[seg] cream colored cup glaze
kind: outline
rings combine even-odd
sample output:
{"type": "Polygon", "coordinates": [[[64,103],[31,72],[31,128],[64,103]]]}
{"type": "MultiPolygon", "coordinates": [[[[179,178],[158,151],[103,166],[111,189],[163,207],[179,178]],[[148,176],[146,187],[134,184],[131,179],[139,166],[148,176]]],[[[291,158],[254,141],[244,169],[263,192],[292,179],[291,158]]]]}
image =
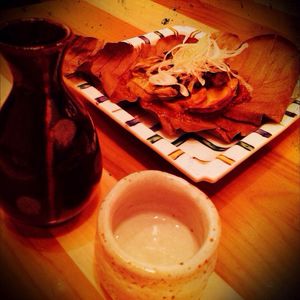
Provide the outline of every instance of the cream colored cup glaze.
{"type": "Polygon", "coordinates": [[[96,251],[96,271],[101,285],[113,300],[143,300],[174,299],[178,300],[199,299],[210,275],[213,271],[215,266],[220,235],[220,221],[216,208],[204,193],[183,179],[164,172],[148,170],[134,173],[120,180],[106,197],[100,207],[98,219],[98,226],[95,251],[96,251]],[[139,260],[133,255],[129,255],[120,245],[115,237],[115,231],[122,222],[135,215],[150,211],[171,216],[187,226],[197,240],[199,246],[193,255],[185,260],[171,264],[151,264],[143,260],[139,260]]]}

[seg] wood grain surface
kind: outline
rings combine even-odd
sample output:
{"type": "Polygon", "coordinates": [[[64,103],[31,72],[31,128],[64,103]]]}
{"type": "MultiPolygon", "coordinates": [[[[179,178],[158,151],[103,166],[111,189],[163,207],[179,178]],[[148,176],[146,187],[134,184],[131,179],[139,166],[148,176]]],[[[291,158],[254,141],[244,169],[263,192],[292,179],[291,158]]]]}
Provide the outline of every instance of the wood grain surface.
{"type": "MultiPolygon", "coordinates": [[[[219,212],[223,228],[216,273],[244,299],[300,299],[300,134],[299,120],[278,137],[248,159],[218,182],[214,184],[203,182],[195,184],[211,198],[219,212]]],[[[101,299],[99,288],[96,283],[90,256],[99,202],[117,181],[126,175],[139,170],[152,169],[162,170],[186,178],[162,158],[91,105],[86,104],[96,126],[102,150],[103,164],[105,170],[92,203],[79,217],[59,227],[48,229],[39,229],[13,225],[1,211],[0,241],[1,285],[2,299],[26,299],[101,299]]],[[[244,38],[264,33],[277,32],[290,40],[299,46],[299,18],[250,1],[205,1],[161,0],[157,1],[109,0],[65,1],[47,1],[33,5],[13,9],[0,12],[0,20],[29,16],[38,16],[51,18],[69,25],[76,33],[92,36],[109,41],[117,41],[170,25],[191,25],[207,31],[219,30],[234,32],[244,38]]],[[[7,74],[3,65],[1,71],[6,74],[1,80],[1,97],[6,97],[2,87],[7,74]]],[[[231,299],[223,295],[219,299],[231,299]]]]}

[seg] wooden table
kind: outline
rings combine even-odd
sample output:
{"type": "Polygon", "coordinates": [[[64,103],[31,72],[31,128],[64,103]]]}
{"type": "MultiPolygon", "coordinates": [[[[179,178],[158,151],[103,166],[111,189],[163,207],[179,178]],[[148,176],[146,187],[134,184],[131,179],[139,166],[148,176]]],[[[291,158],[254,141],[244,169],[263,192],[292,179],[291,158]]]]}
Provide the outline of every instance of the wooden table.
{"type": "MultiPolygon", "coordinates": [[[[226,289],[226,283],[244,299],[296,299],[296,293],[300,297],[300,135],[299,120],[282,134],[218,182],[213,184],[202,182],[195,185],[209,195],[219,211],[223,229],[216,272],[216,286],[226,289]]],[[[97,128],[102,150],[104,172],[92,203],[79,217],[68,223],[56,228],[46,229],[28,228],[24,226],[14,226],[1,211],[0,245],[1,279],[0,286],[3,299],[32,299],[102,299],[101,292],[96,282],[93,267],[93,246],[99,202],[117,181],[131,172],[147,169],[156,169],[166,171],[185,178],[180,172],[102,113],[90,105],[87,106],[97,128]]],[[[69,25],[76,33],[93,36],[110,41],[116,41],[172,25],[191,25],[204,30],[218,30],[234,32],[245,38],[262,33],[277,32],[291,40],[299,46],[299,18],[275,10],[270,7],[247,1],[167,0],[150,1],[126,0],[122,1],[94,0],[88,2],[68,0],[64,1],[51,1],[0,12],[0,20],[28,16],[39,16],[51,18],[69,25]]],[[[219,299],[233,299],[226,295],[218,295],[219,299]]],[[[217,299],[216,294],[207,299],[217,299]]]]}

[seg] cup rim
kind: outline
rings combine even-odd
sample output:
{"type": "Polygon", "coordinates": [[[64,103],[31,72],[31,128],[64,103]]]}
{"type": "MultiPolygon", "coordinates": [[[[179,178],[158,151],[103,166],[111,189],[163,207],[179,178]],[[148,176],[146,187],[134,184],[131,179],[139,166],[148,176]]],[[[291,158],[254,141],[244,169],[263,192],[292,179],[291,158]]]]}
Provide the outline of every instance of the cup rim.
{"type": "Polygon", "coordinates": [[[61,23],[58,22],[48,18],[38,17],[25,17],[23,18],[11,19],[0,24],[0,31],[7,27],[17,23],[28,22],[34,23],[35,22],[44,22],[58,27],[64,30],[65,31],[65,35],[61,38],[51,43],[31,46],[14,45],[12,44],[6,43],[0,40],[0,45],[9,49],[13,50],[34,51],[38,51],[47,49],[51,50],[53,48],[61,47],[65,45],[66,41],[68,41],[72,34],[72,31],[70,27],[65,24],[61,23]]]}
{"type": "Polygon", "coordinates": [[[109,256],[114,258],[115,263],[122,267],[127,268],[130,261],[130,271],[140,275],[149,277],[154,276],[167,276],[170,278],[177,278],[194,272],[203,265],[207,263],[208,259],[216,252],[220,240],[221,232],[221,225],[218,212],[212,201],[199,189],[182,178],[165,172],[154,170],[145,170],[143,171],[135,172],[128,175],[121,179],[112,189],[101,204],[98,217],[98,226],[97,230],[98,238],[102,239],[101,242],[109,256]],[[153,265],[140,261],[129,255],[121,248],[115,239],[113,234],[112,227],[109,216],[111,204],[119,197],[117,197],[128,184],[141,179],[153,178],[153,176],[166,180],[172,180],[173,183],[186,190],[190,195],[189,199],[195,202],[205,212],[209,219],[208,237],[194,255],[182,264],[173,264],[160,266],[158,265],[153,265]]]}

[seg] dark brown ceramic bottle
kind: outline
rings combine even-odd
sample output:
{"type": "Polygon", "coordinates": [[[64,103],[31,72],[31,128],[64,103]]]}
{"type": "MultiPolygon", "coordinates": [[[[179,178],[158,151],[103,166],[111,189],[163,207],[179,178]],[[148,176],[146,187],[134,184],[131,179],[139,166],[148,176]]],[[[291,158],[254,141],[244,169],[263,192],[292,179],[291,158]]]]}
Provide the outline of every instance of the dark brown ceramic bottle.
{"type": "Polygon", "coordinates": [[[2,207],[8,215],[17,220],[34,225],[46,225],[60,223],[78,214],[87,203],[94,185],[98,182],[102,170],[100,149],[96,132],[89,116],[80,102],[72,98],[64,86],[61,76],[61,64],[64,50],[72,37],[71,31],[68,27],[49,20],[35,18],[14,21],[4,24],[0,29],[0,50],[10,67],[13,77],[13,83],[12,90],[2,106],[0,112],[0,198],[2,207]]]}

